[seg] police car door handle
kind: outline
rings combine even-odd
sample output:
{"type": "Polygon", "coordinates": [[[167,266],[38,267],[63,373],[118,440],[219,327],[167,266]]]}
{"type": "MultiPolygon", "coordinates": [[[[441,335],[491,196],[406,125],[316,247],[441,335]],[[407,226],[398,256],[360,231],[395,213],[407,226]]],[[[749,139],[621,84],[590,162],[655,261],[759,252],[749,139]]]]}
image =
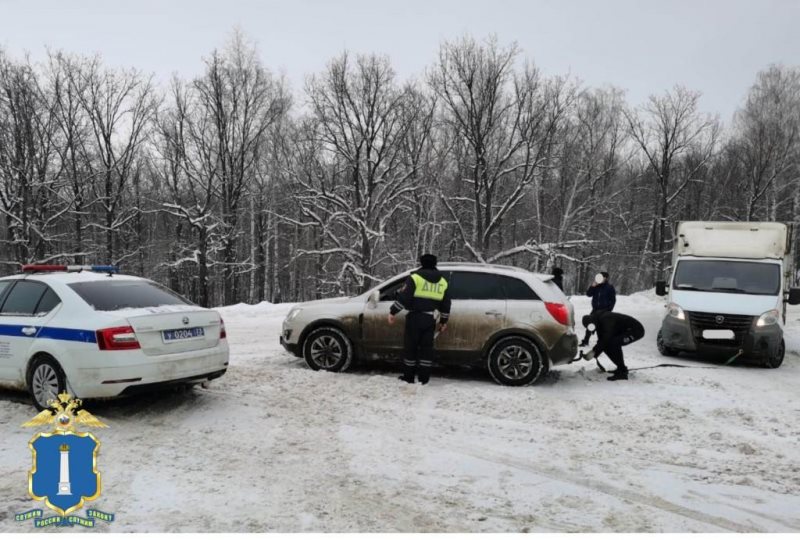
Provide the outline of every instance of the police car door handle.
{"type": "Polygon", "coordinates": [[[499,317],[502,316],[502,313],[498,311],[492,310],[490,311],[485,312],[486,315],[490,315],[495,317],[499,317]]]}
{"type": "Polygon", "coordinates": [[[21,330],[22,333],[28,336],[30,336],[36,333],[36,328],[34,327],[23,327],[21,330]]]}

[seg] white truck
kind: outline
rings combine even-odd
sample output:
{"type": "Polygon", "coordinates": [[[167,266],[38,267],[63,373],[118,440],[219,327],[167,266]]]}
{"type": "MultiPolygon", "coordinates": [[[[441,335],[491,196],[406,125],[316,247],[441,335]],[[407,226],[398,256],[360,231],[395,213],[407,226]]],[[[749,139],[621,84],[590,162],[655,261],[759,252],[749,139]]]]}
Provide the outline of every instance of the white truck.
{"type": "Polygon", "coordinates": [[[675,356],[682,352],[733,359],[742,358],[754,360],[765,367],[776,368],[783,362],[785,347],[783,335],[787,304],[800,304],[800,289],[791,288],[793,281],[792,228],[789,224],[773,222],[679,222],[677,226],[673,251],[672,275],[669,283],[660,280],[656,285],[656,294],[668,297],[667,311],[657,338],[658,349],[664,356],[675,356]]]}

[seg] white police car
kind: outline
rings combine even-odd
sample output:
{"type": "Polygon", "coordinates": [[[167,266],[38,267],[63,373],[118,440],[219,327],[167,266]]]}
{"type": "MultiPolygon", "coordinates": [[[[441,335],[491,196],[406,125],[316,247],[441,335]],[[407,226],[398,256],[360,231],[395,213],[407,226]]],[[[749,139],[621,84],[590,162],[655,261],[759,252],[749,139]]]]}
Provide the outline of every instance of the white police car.
{"type": "Polygon", "coordinates": [[[170,290],[152,281],[138,277],[118,274],[115,267],[98,266],[25,265],[22,274],[0,278],[0,383],[27,388],[39,410],[64,389],[80,398],[109,397],[171,385],[204,382],[224,375],[229,362],[229,353],[223,320],[217,312],[194,305],[170,290]]]}

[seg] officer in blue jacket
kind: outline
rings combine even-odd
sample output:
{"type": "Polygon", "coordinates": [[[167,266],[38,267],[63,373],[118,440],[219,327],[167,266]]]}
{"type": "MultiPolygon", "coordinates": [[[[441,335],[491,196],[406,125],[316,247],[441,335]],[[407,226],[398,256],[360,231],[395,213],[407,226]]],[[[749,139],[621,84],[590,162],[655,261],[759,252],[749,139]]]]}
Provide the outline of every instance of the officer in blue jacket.
{"type": "MultiPolygon", "coordinates": [[[[613,311],[616,301],[616,292],[614,287],[609,282],[609,273],[604,271],[600,273],[596,276],[594,281],[587,290],[587,296],[592,298],[591,304],[592,308],[590,315],[613,311]]],[[[585,346],[589,344],[590,333],[586,332],[583,340],[580,346],[585,346]]]]}

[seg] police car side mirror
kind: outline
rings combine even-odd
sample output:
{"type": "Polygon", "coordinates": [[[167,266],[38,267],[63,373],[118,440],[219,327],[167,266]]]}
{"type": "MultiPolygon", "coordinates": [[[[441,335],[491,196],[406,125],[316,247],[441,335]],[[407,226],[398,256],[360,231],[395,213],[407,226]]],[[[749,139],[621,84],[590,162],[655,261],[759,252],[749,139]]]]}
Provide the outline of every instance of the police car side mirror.
{"type": "Polygon", "coordinates": [[[791,288],[789,292],[788,303],[791,305],[800,305],[800,288],[791,288]]]}
{"type": "Polygon", "coordinates": [[[664,281],[657,281],[656,284],[656,295],[659,296],[666,296],[667,294],[667,289],[666,282],[664,281]]]}
{"type": "Polygon", "coordinates": [[[369,307],[374,308],[376,307],[379,301],[380,297],[380,291],[376,289],[369,295],[367,304],[368,303],[369,307]]]}

